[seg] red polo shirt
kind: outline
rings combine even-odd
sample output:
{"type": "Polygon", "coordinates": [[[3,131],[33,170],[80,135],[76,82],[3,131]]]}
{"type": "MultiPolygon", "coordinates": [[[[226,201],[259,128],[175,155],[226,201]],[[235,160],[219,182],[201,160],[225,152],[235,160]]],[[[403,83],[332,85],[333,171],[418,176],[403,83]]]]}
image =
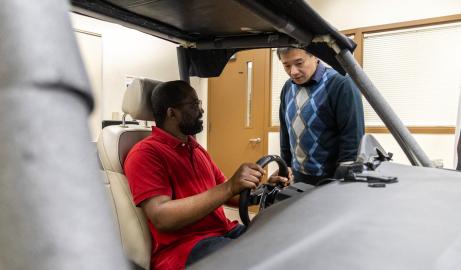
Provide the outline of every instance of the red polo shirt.
{"type": "MultiPolygon", "coordinates": [[[[225,177],[211,159],[208,153],[197,143],[193,137],[189,136],[188,140],[185,144],[175,137],[159,128],[153,127],[152,134],[134,146],[129,153],[124,164],[124,168],[136,206],[148,198],[160,195],[166,195],[174,199],[180,199],[201,193],[225,181],[225,177]]],[[[189,254],[194,245],[204,238],[222,235],[233,229],[238,223],[229,221],[224,214],[223,208],[221,206],[199,221],[174,232],[158,232],[149,220],[149,225],[153,240],[151,264],[151,269],[183,269],[189,254]]]]}

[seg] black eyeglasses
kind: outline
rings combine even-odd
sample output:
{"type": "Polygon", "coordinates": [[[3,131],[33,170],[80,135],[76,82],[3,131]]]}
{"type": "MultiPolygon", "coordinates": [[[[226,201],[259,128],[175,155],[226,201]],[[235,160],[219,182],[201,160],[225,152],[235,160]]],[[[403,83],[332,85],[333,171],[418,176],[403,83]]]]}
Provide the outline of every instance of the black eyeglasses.
{"type": "Polygon", "coordinates": [[[176,106],[191,105],[195,106],[194,107],[194,108],[201,109],[202,107],[202,101],[199,99],[196,100],[188,102],[183,102],[176,104],[176,106]]]}

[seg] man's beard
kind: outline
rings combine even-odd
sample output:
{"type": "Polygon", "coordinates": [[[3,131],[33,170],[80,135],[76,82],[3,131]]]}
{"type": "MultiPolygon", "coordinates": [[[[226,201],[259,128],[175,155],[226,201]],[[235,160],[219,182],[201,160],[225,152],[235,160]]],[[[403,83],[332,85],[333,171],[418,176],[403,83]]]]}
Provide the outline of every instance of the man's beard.
{"type": "Polygon", "coordinates": [[[202,131],[203,129],[203,121],[199,118],[203,117],[201,115],[195,119],[185,119],[184,117],[179,125],[179,127],[180,131],[185,135],[194,135],[202,131]]]}

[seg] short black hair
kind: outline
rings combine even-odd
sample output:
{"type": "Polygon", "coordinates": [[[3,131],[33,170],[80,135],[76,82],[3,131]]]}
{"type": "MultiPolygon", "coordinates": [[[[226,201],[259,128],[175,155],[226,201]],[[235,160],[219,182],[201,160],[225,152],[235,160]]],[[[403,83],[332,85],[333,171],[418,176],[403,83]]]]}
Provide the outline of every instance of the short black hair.
{"type": "Polygon", "coordinates": [[[294,47],[279,47],[281,48],[277,48],[276,52],[279,59],[280,61],[281,57],[281,54],[284,54],[290,51],[291,50],[296,49],[300,49],[306,51],[307,54],[312,54],[304,47],[298,47],[300,48],[294,47]]]}
{"type": "Polygon", "coordinates": [[[155,121],[157,127],[163,127],[166,116],[167,109],[170,107],[175,107],[186,99],[191,91],[195,91],[187,82],[180,80],[176,80],[162,83],[155,87],[152,93],[151,98],[151,103],[153,114],[155,121]]]}

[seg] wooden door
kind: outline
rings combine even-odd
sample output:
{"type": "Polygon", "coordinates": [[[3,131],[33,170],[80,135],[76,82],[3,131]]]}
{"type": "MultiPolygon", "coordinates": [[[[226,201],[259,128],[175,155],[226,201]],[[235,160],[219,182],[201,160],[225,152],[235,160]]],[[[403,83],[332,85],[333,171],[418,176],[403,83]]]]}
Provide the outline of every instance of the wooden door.
{"type": "Polygon", "coordinates": [[[208,116],[208,150],[214,160],[227,177],[231,177],[240,164],[244,162],[254,162],[267,152],[267,133],[265,129],[265,104],[266,98],[265,93],[269,93],[269,79],[270,49],[259,49],[257,50],[243,51],[236,54],[235,58],[229,61],[220,77],[209,79],[208,116]]]}

